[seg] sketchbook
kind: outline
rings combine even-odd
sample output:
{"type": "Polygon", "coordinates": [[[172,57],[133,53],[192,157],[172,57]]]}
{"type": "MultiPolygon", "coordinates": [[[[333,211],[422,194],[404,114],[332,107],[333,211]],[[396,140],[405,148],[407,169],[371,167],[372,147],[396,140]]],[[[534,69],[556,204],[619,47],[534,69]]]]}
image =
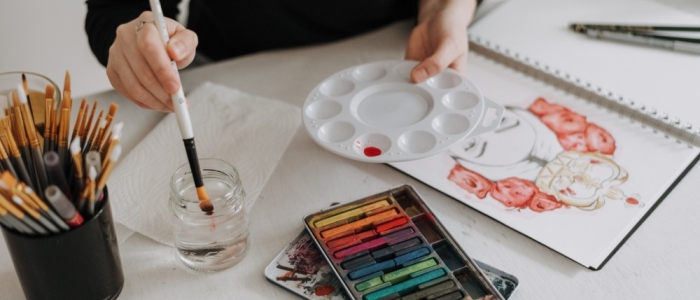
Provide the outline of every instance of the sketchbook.
{"type": "Polygon", "coordinates": [[[691,78],[700,78],[700,57],[663,50],[588,39],[567,31],[567,24],[574,21],[611,22],[615,16],[627,16],[629,23],[659,23],[670,20],[691,22],[699,20],[654,2],[615,3],[601,2],[596,12],[596,1],[520,1],[510,0],[482,19],[470,29],[470,52],[468,63],[468,75],[486,97],[507,107],[498,130],[464,140],[443,153],[423,159],[390,164],[395,168],[415,178],[590,269],[599,270],[699,159],[700,132],[691,119],[700,109],[698,93],[686,78],[675,73],[672,81],[660,76],[661,72],[684,72],[691,78]],[[646,65],[642,74],[634,70],[639,63],[646,65]],[[613,78],[609,73],[618,73],[632,78],[613,78]],[[644,15],[641,11],[654,11],[654,15],[644,15]],[[658,21],[648,16],[663,16],[658,21]],[[517,23],[529,25],[519,29],[517,23]]]}

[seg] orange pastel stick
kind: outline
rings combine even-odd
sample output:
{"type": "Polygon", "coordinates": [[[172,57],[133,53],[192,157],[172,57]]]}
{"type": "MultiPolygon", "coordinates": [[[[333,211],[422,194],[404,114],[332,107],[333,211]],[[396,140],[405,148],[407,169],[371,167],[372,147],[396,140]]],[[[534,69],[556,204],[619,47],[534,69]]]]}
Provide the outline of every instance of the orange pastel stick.
{"type": "Polygon", "coordinates": [[[361,228],[376,222],[390,217],[399,214],[395,209],[391,209],[391,210],[367,217],[368,218],[361,219],[351,223],[346,224],[326,230],[321,232],[321,236],[324,238],[328,238],[335,235],[340,234],[347,231],[354,230],[361,228]]]}

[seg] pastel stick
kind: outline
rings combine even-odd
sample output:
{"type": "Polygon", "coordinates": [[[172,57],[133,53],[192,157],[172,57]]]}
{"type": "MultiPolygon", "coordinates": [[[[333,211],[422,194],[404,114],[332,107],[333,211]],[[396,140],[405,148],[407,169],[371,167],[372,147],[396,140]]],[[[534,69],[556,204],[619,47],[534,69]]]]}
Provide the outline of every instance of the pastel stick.
{"type": "Polygon", "coordinates": [[[347,224],[342,225],[322,231],[320,235],[324,238],[328,238],[348,231],[354,231],[358,229],[372,224],[378,222],[382,221],[398,214],[395,208],[387,211],[358,220],[347,224]]]}
{"type": "Polygon", "coordinates": [[[380,233],[391,229],[408,223],[409,219],[405,217],[401,217],[396,219],[380,224],[376,226],[376,231],[380,233]]]}
{"type": "Polygon", "coordinates": [[[426,298],[428,300],[459,300],[464,298],[464,296],[461,291],[457,288],[451,288],[453,289],[441,291],[435,294],[431,295],[426,298]]]}
{"type": "Polygon", "coordinates": [[[394,259],[396,265],[401,265],[405,263],[406,262],[420,258],[426,256],[430,254],[430,250],[426,247],[424,247],[415,250],[411,252],[398,256],[394,259]]]}
{"type": "Polygon", "coordinates": [[[386,282],[390,282],[393,284],[403,281],[412,276],[410,275],[433,266],[437,265],[436,259],[428,259],[418,263],[389,273],[382,276],[382,280],[386,282]]]}
{"type": "Polygon", "coordinates": [[[387,200],[383,200],[359,207],[327,218],[314,222],[314,226],[318,228],[340,221],[350,219],[358,216],[366,212],[379,208],[384,207],[389,205],[389,202],[387,200]]]}
{"type": "Polygon", "coordinates": [[[390,295],[395,294],[406,294],[411,292],[416,289],[418,285],[441,277],[446,275],[445,269],[441,268],[430,272],[414,278],[401,282],[397,284],[368,294],[364,296],[364,300],[377,300],[390,295]]]}
{"type": "Polygon", "coordinates": [[[372,251],[378,248],[387,244],[392,240],[399,239],[414,233],[413,228],[407,228],[385,236],[379,237],[375,239],[337,251],[332,255],[338,259],[342,259],[349,256],[362,251],[372,251]]]}
{"type": "MultiPolygon", "coordinates": [[[[402,297],[402,300],[417,300],[422,299],[428,296],[439,292],[456,286],[453,280],[446,280],[439,283],[431,286],[424,289],[422,289],[415,293],[402,297]]],[[[418,289],[422,288],[421,284],[418,289]]]]}
{"type": "Polygon", "coordinates": [[[366,239],[376,236],[376,232],[373,230],[369,230],[360,233],[354,234],[354,233],[348,236],[332,240],[326,243],[329,249],[333,250],[340,247],[353,245],[361,242],[366,239]]]}
{"type": "Polygon", "coordinates": [[[367,254],[359,257],[342,262],[341,265],[342,268],[348,270],[352,270],[375,263],[375,261],[371,255],[367,254]]]}
{"type": "Polygon", "coordinates": [[[390,286],[391,284],[392,283],[387,283],[385,284],[381,278],[381,276],[378,276],[373,278],[359,283],[354,286],[356,290],[361,292],[367,290],[371,288],[378,287],[383,285],[390,286]]]}
{"type": "Polygon", "coordinates": [[[393,260],[390,260],[374,264],[352,271],[348,273],[348,279],[355,280],[359,278],[364,277],[371,274],[391,268],[395,266],[395,262],[393,260]]]}

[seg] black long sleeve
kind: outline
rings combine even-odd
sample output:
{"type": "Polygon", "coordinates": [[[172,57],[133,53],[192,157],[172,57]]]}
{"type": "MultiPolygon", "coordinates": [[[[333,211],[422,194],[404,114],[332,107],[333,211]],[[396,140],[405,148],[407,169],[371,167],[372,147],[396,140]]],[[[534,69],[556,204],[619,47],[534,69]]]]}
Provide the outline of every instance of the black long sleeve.
{"type": "MultiPolygon", "coordinates": [[[[411,18],[417,16],[417,0],[191,0],[189,7],[189,18],[186,26],[195,32],[199,39],[198,51],[215,60],[219,60],[270,49],[294,47],[337,40],[378,28],[400,19],[411,18]]],[[[103,65],[107,64],[109,48],[114,41],[116,28],[120,25],[136,18],[142,12],[150,8],[147,0],[87,0],[88,12],[85,23],[85,27],[93,53],[103,65]]],[[[160,0],[166,16],[174,19],[178,12],[177,7],[179,0],[160,0]]]]}
{"type": "MultiPolygon", "coordinates": [[[[88,10],[85,22],[85,29],[88,36],[89,44],[93,53],[102,65],[106,66],[109,54],[109,49],[113,42],[116,36],[116,30],[119,25],[129,22],[138,17],[141,13],[150,9],[148,0],[86,0],[88,10]]],[[[179,0],[162,0],[161,5],[165,16],[175,20],[179,11],[177,7],[179,0]]]]}

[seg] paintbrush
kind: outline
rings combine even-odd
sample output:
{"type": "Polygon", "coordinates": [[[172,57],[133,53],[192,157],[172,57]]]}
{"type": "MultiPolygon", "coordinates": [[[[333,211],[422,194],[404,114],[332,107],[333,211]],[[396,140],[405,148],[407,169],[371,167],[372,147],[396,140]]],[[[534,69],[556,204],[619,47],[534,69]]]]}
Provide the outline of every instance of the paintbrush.
{"type": "Polygon", "coordinates": [[[46,230],[38,224],[32,220],[20,209],[9,201],[4,195],[0,194],[0,206],[8,210],[17,220],[17,226],[24,228],[27,231],[32,234],[37,234],[35,233],[43,234],[47,234],[46,230]]]}
{"type": "Polygon", "coordinates": [[[98,201],[102,200],[101,199],[103,188],[104,188],[114,166],[118,160],[121,153],[121,146],[117,145],[113,150],[108,158],[104,161],[104,166],[95,186],[96,191],[95,196],[98,201]]]}
{"type": "Polygon", "coordinates": [[[85,115],[85,111],[87,107],[87,101],[83,98],[81,102],[77,117],[70,140],[72,142],[78,135],[79,137],[79,133],[82,128],[82,126],[81,126],[84,121],[85,115]]]}
{"type": "Polygon", "coordinates": [[[93,128],[90,133],[90,135],[88,139],[83,148],[84,153],[88,152],[91,150],[93,142],[95,141],[97,133],[98,133],[100,125],[102,120],[101,119],[104,111],[100,111],[96,120],[93,128]]]}
{"type": "MultiPolygon", "coordinates": [[[[105,131],[107,131],[111,126],[114,116],[116,113],[118,109],[118,105],[114,103],[111,103],[107,114],[105,118],[106,123],[105,126],[105,131]]],[[[98,147],[102,147],[103,144],[108,140],[109,136],[108,134],[104,134],[98,138],[99,143],[98,147]]]]}
{"type": "Polygon", "coordinates": [[[6,149],[3,143],[1,141],[0,144],[0,162],[5,170],[6,171],[10,172],[10,174],[17,178],[18,177],[16,172],[12,164],[9,160],[8,154],[6,149]]]}
{"type": "Polygon", "coordinates": [[[26,99],[29,98],[23,95],[24,91],[21,87],[18,87],[19,100],[20,104],[20,108],[24,121],[25,128],[29,142],[29,146],[31,153],[31,157],[33,164],[34,170],[33,170],[37,180],[35,183],[36,189],[43,190],[48,186],[48,179],[44,164],[43,165],[42,155],[36,130],[36,127],[31,124],[35,124],[29,108],[30,106],[26,99]]]}
{"type": "Polygon", "coordinates": [[[111,138],[105,141],[105,145],[101,149],[101,158],[103,162],[102,168],[105,169],[106,159],[110,156],[111,152],[115,146],[119,144],[119,141],[123,127],[123,122],[118,122],[114,127],[113,131],[111,134],[111,138]]]}
{"type": "MultiPolygon", "coordinates": [[[[2,221],[2,224],[9,228],[12,228],[22,233],[29,234],[34,234],[31,228],[28,227],[20,221],[7,209],[4,206],[0,205],[0,221],[2,221]]],[[[17,208],[12,207],[15,209],[17,208]]]]}
{"type": "MultiPolygon", "coordinates": [[[[12,115],[12,123],[11,128],[21,154],[25,167],[28,172],[30,180],[26,182],[36,188],[38,181],[36,175],[28,140],[25,126],[26,122],[23,117],[20,106],[19,98],[16,93],[13,93],[13,99],[14,105],[11,109],[12,115]]],[[[17,89],[21,91],[21,86],[17,89]]]]}
{"type": "Polygon", "coordinates": [[[87,193],[86,197],[87,201],[87,205],[86,212],[87,216],[93,216],[95,211],[95,181],[97,174],[94,166],[91,166],[88,171],[88,181],[86,189],[87,193]]]}
{"type": "Polygon", "coordinates": [[[85,123],[82,127],[80,135],[81,141],[81,148],[85,148],[85,144],[86,144],[89,138],[88,135],[90,132],[91,127],[95,113],[98,103],[95,99],[90,115],[89,116],[89,117],[85,123]]]}
{"type": "Polygon", "coordinates": [[[59,123],[57,146],[57,152],[59,155],[64,171],[69,163],[68,148],[67,150],[68,144],[70,124],[70,113],[72,104],[72,100],[68,97],[64,97],[61,102],[61,111],[59,123]]]}
{"type": "Polygon", "coordinates": [[[71,179],[72,184],[71,184],[73,195],[77,195],[83,190],[84,186],[83,178],[83,174],[82,153],[80,149],[80,137],[78,137],[71,142],[70,149],[72,157],[74,175],[71,179]]]}
{"type": "Polygon", "coordinates": [[[55,105],[51,107],[51,111],[50,136],[50,148],[47,150],[50,151],[56,150],[57,138],[58,113],[57,109],[55,105]]]}
{"type": "Polygon", "coordinates": [[[50,139],[51,127],[50,122],[51,124],[51,109],[52,111],[54,101],[53,96],[55,91],[53,85],[47,85],[45,93],[45,116],[43,132],[44,144],[44,152],[50,151],[51,144],[50,139]]]}
{"type": "Polygon", "coordinates": [[[5,134],[11,154],[10,159],[18,176],[19,179],[27,183],[31,183],[31,178],[30,178],[16,143],[14,139],[9,125],[6,120],[2,120],[0,123],[1,124],[5,134]]]}
{"type": "MultiPolygon", "coordinates": [[[[194,138],[194,134],[182,85],[181,83],[176,94],[171,95],[171,99],[175,112],[179,127],[183,140],[196,189],[198,197],[200,201],[200,209],[208,214],[212,214],[214,208],[205,189],[197,155],[194,138]]],[[[165,23],[162,9],[159,0],[149,0],[152,12],[155,19],[155,24],[160,34],[163,45],[167,48],[169,37],[165,23]]],[[[179,74],[176,63],[171,60],[171,65],[179,81],[179,74]]]]}
{"type": "Polygon", "coordinates": [[[55,224],[61,229],[66,231],[70,229],[66,223],[51,209],[49,207],[31,188],[23,183],[19,183],[17,186],[17,195],[21,198],[26,202],[32,201],[38,206],[37,210],[55,224]]]}

